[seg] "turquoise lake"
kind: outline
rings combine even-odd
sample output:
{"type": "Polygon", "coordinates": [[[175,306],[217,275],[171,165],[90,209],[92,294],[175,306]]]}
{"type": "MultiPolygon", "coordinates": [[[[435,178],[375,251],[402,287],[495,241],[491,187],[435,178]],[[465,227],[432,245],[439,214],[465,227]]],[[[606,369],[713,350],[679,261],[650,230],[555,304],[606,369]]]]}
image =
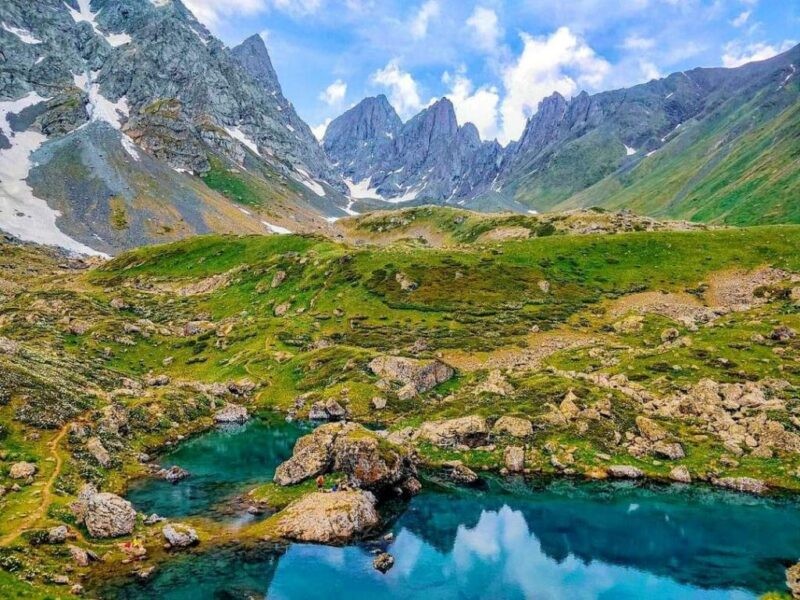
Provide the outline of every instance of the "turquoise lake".
{"type": "MultiPolygon", "coordinates": [[[[380,598],[427,599],[632,599],[755,598],[768,591],[784,591],[784,568],[800,559],[800,502],[783,498],[762,499],[690,486],[638,486],[634,484],[556,481],[546,483],[490,480],[485,490],[443,488],[430,483],[388,527],[394,538],[336,548],[313,545],[244,549],[233,546],[191,552],[161,566],[148,583],[122,582],[104,590],[108,598],[216,599],[251,598],[290,599],[325,598],[371,599],[380,598]],[[385,576],[372,569],[372,553],[380,548],[392,552],[397,562],[385,576]]],[[[226,499],[271,476],[276,465],[290,454],[293,441],[305,428],[271,420],[214,432],[188,442],[163,460],[164,465],[179,464],[194,474],[176,486],[155,481],[142,482],[128,495],[138,510],[174,517],[200,513],[234,519],[238,517],[220,508],[226,499]]]]}

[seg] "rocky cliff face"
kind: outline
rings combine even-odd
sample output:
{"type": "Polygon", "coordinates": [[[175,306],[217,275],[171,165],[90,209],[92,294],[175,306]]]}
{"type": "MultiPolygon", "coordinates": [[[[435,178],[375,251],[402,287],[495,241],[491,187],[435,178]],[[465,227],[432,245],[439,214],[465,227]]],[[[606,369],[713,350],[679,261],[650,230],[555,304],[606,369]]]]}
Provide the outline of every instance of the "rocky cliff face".
{"type": "Polygon", "coordinates": [[[265,231],[264,221],[254,214],[263,207],[272,218],[287,218],[287,213],[341,215],[343,183],[333,171],[309,129],[283,95],[262,40],[254,36],[232,51],[213,38],[178,0],[39,0],[10,0],[0,5],[0,44],[3,67],[0,73],[0,155],[2,195],[0,202],[0,228],[25,239],[64,246],[76,250],[112,253],[118,249],[210,231],[265,231]],[[281,207],[260,206],[250,198],[281,198],[281,207]],[[238,203],[250,199],[248,209],[240,210],[223,197],[238,203]],[[246,196],[238,191],[244,186],[250,193],[246,196]]]}
{"type": "Polygon", "coordinates": [[[366,206],[373,200],[395,203],[406,202],[426,202],[459,203],[471,198],[497,174],[501,149],[496,143],[482,143],[476,128],[470,122],[459,128],[452,103],[444,97],[403,124],[384,96],[366,99],[330,124],[325,136],[324,148],[339,171],[348,180],[351,196],[366,206]]]}

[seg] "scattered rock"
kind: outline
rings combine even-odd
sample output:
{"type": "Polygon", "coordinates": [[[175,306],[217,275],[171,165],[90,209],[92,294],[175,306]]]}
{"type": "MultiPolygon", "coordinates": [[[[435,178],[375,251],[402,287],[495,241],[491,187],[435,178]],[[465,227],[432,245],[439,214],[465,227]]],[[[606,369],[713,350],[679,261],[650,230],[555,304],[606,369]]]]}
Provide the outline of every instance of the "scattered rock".
{"type": "Polygon", "coordinates": [[[525,438],[533,435],[533,427],[531,422],[527,419],[510,416],[504,416],[499,418],[492,428],[492,433],[496,435],[507,435],[518,438],[525,438]]]}
{"type": "Polygon", "coordinates": [[[159,478],[163,479],[171,483],[175,484],[189,477],[191,473],[179,466],[174,465],[168,468],[161,468],[156,474],[159,478]]]}
{"type": "Polygon", "coordinates": [[[279,535],[287,539],[305,542],[328,544],[335,543],[345,543],[375,527],[380,521],[376,507],[376,498],[372,493],[359,490],[329,492],[314,492],[292,503],[278,515],[276,530],[279,535]]]}
{"type": "Polygon", "coordinates": [[[643,329],[644,321],[644,317],[640,315],[632,315],[614,323],[612,326],[615,332],[623,334],[629,334],[638,332],[643,329]]]}
{"type": "Polygon", "coordinates": [[[90,328],[89,324],[81,321],[74,320],[69,323],[68,328],[69,333],[73,335],[84,335],[90,328]]]}
{"type": "Polygon", "coordinates": [[[607,471],[610,476],[614,478],[627,479],[637,479],[641,478],[645,475],[642,470],[636,467],[627,465],[612,465],[608,467],[607,471]]]}
{"type": "Polygon", "coordinates": [[[110,306],[116,310],[125,310],[129,308],[128,304],[127,304],[123,298],[117,297],[110,300],[110,306]]]}
{"type": "Polygon", "coordinates": [[[20,346],[18,343],[14,341],[4,337],[0,337],[0,354],[13,355],[19,354],[20,346]]]}
{"type": "Polygon", "coordinates": [[[246,407],[232,403],[228,403],[221,409],[214,414],[214,421],[217,423],[245,423],[249,418],[249,413],[246,407]]]}
{"type": "Polygon", "coordinates": [[[386,407],[387,403],[386,398],[380,397],[373,397],[371,401],[372,407],[376,410],[382,410],[386,407]]]}
{"type": "Polygon", "coordinates": [[[289,310],[291,308],[291,304],[289,302],[285,302],[280,304],[275,307],[273,313],[275,317],[281,317],[285,315],[289,310]]]}
{"type": "Polygon", "coordinates": [[[580,413],[580,408],[577,403],[579,399],[571,389],[565,396],[559,406],[559,411],[566,420],[571,420],[577,417],[580,413]]]}
{"type": "Polygon", "coordinates": [[[77,565],[81,567],[87,567],[92,562],[99,561],[99,558],[93,551],[84,549],[74,545],[69,545],[68,549],[72,558],[77,565]]]}
{"type": "Polygon", "coordinates": [[[540,290],[541,291],[546,294],[550,292],[550,290],[551,286],[549,282],[545,280],[540,280],[537,285],[540,290]]]}
{"type": "Polygon", "coordinates": [[[157,513],[153,513],[146,518],[145,517],[144,524],[150,526],[166,520],[164,517],[160,517],[157,513]]]}
{"type": "Polygon", "coordinates": [[[726,478],[713,479],[712,483],[720,487],[740,492],[750,493],[758,495],[764,494],[768,491],[768,487],[763,481],[748,477],[724,477],[726,478]]]}
{"type": "Polygon", "coordinates": [[[671,460],[677,460],[685,458],[685,453],[681,444],[679,443],[669,443],[661,441],[653,444],[653,454],[660,458],[671,460]]]}
{"type": "Polygon", "coordinates": [[[278,287],[286,280],[287,274],[284,270],[279,270],[274,275],[270,285],[271,288],[274,289],[278,287]]]}
{"type": "Polygon", "coordinates": [[[683,483],[691,483],[692,479],[689,470],[684,465],[680,465],[673,468],[670,472],[669,476],[672,481],[683,483]]]}
{"type": "Polygon", "coordinates": [[[405,385],[402,391],[406,397],[412,397],[428,391],[452,378],[455,372],[452,368],[438,360],[422,360],[393,356],[382,356],[374,359],[369,363],[369,368],[375,375],[405,385]]]}
{"type": "Polygon", "coordinates": [[[643,437],[652,442],[660,441],[667,437],[667,432],[663,427],[651,419],[643,416],[637,416],[635,420],[637,428],[643,437]]]}
{"type": "Polygon", "coordinates": [[[110,538],[128,535],[133,531],[135,525],[136,513],[130,502],[114,494],[108,493],[98,493],[91,496],[86,503],[84,522],[90,535],[95,538],[110,538]]]}
{"type": "Polygon", "coordinates": [[[184,548],[192,546],[198,543],[199,539],[195,530],[187,525],[181,524],[166,524],[162,530],[162,534],[171,548],[184,548]]]}
{"type": "Polygon", "coordinates": [[[162,387],[168,385],[171,381],[169,376],[165,374],[159,375],[148,375],[145,379],[145,384],[150,387],[162,387]]]}
{"type": "Polygon", "coordinates": [[[398,282],[402,291],[406,291],[408,292],[416,290],[419,286],[419,284],[411,279],[405,274],[401,272],[397,272],[395,276],[396,281],[398,282]]]}
{"type": "Polygon", "coordinates": [[[454,447],[460,445],[474,447],[485,445],[489,431],[486,419],[479,416],[472,415],[443,421],[426,422],[421,425],[416,435],[419,438],[441,447],[454,447]]]}
{"type": "Polygon", "coordinates": [[[390,554],[386,552],[382,552],[376,556],[373,561],[373,567],[380,572],[385,574],[387,572],[393,567],[395,561],[394,557],[390,554]]]}
{"type": "Polygon", "coordinates": [[[9,472],[9,477],[13,479],[27,479],[33,477],[37,471],[37,467],[35,464],[28,462],[18,462],[11,465],[9,472]]]}
{"type": "Polygon", "coordinates": [[[109,453],[103,445],[100,439],[96,437],[94,437],[87,440],[86,447],[88,451],[102,467],[107,468],[111,462],[111,457],[109,453]]]}
{"type": "Polygon", "coordinates": [[[785,325],[781,325],[774,328],[770,336],[772,340],[780,342],[787,342],[796,337],[796,332],[791,328],[785,325]]]}
{"type": "Polygon", "coordinates": [[[334,399],[330,399],[326,401],[318,401],[313,404],[309,412],[309,419],[319,421],[330,420],[332,421],[344,419],[346,416],[346,410],[334,399]]]}
{"type": "Polygon", "coordinates": [[[213,322],[201,320],[186,322],[183,332],[186,337],[190,337],[207,333],[216,329],[213,322]]]}
{"type": "Polygon", "coordinates": [[[64,525],[48,528],[47,536],[47,540],[49,544],[61,544],[65,542],[68,536],[69,532],[68,528],[64,525]]]}
{"type": "Polygon", "coordinates": [[[460,460],[444,462],[442,468],[444,476],[455,483],[463,485],[472,485],[480,481],[480,477],[476,473],[466,466],[460,460]]]}
{"type": "Polygon", "coordinates": [[[504,463],[509,472],[514,473],[518,473],[523,472],[525,455],[524,448],[519,446],[508,446],[504,452],[504,463]]]}
{"type": "Polygon", "coordinates": [[[499,370],[492,370],[489,374],[487,379],[476,386],[473,392],[474,394],[486,393],[505,397],[513,392],[513,388],[499,370]]]}
{"type": "Polygon", "coordinates": [[[672,342],[676,340],[680,337],[680,333],[678,329],[674,328],[669,328],[662,331],[660,338],[663,343],[668,343],[672,342]]]}

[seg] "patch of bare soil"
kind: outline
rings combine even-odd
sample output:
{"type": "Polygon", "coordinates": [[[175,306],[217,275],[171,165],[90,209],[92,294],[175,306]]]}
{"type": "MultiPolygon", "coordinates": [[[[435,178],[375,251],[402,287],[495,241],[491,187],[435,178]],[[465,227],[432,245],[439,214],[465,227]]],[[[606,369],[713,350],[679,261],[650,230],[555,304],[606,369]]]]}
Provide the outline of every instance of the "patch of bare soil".
{"type": "Polygon", "coordinates": [[[753,306],[765,303],[767,299],[756,297],[755,293],[758,288],[777,284],[786,281],[797,281],[799,277],[783,270],[769,267],[763,267],[752,271],[736,270],[721,271],[711,275],[708,282],[708,288],[705,295],[710,306],[736,311],[747,310],[753,306]]]}
{"type": "Polygon", "coordinates": [[[553,331],[532,334],[527,338],[528,348],[509,347],[487,352],[470,353],[459,351],[446,352],[442,360],[459,370],[468,372],[486,369],[512,369],[522,371],[535,370],[541,368],[543,361],[554,353],[564,350],[590,346],[597,343],[597,339],[591,336],[567,331],[553,331]]]}
{"type": "Polygon", "coordinates": [[[479,243],[494,242],[500,242],[508,240],[527,239],[531,236],[531,232],[528,228],[519,226],[510,226],[506,227],[498,227],[488,231],[480,235],[477,240],[479,243]]]}

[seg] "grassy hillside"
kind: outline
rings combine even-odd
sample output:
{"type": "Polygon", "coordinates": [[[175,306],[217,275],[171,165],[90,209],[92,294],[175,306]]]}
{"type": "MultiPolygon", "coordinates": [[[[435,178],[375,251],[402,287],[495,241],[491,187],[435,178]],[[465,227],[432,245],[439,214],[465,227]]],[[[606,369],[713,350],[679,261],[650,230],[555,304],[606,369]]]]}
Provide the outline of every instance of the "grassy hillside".
{"type": "MultiPolygon", "coordinates": [[[[459,459],[475,469],[502,469],[506,446],[524,445],[526,472],[603,477],[610,464],[633,465],[649,477],[664,479],[680,464],[698,481],[747,475],[781,488],[800,490],[799,424],[800,338],[774,338],[776,326],[800,330],[800,290],[790,274],[800,272],[800,226],[684,231],[648,231],[594,235],[555,235],[482,243],[485,220],[455,211],[418,211],[426,223],[454,224],[447,232],[459,245],[438,249],[409,244],[356,247],[313,236],[209,236],[133,251],[94,268],[39,249],[2,243],[0,255],[0,485],[9,491],[0,501],[0,589],[17,590],[26,576],[39,586],[64,569],[64,547],[34,544],[40,529],[65,522],[83,537],[78,542],[106,556],[106,568],[127,569],[119,546],[89,539],[67,508],[84,482],[92,481],[105,490],[124,491],[130,478],[147,473],[139,458],[212,426],[211,417],[221,401],[244,403],[253,411],[277,410],[305,418],[313,401],[337,400],[353,419],[397,432],[433,420],[478,414],[492,423],[503,415],[531,420],[534,432],[522,439],[495,433],[491,445],[471,449],[439,447],[423,442],[414,445],[424,465],[435,470],[446,460],[459,459]],[[755,386],[768,404],[739,410],[757,445],[737,449],[709,419],[668,411],[672,397],[687,399],[703,379],[755,386]],[[415,397],[404,397],[368,369],[372,358],[386,354],[444,361],[456,369],[455,377],[415,397]],[[686,456],[670,460],[639,450],[643,415],[658,422],[670,440],[680,444],[686,456]],[[40,469],[30,483],[8,478],[12,463],[32,460],[40,469]],[[126,428],[114,432],[101,428],[111,404],[126,415],[126,428]],[[87,437],[97,435],[111,456],[104,467],[87,447],[87,437]],[[383,409],[373,407],[376,396],[387,400],[383,409]],[[229,393],[231,381],[246,392],[229,393]]],[[[159,529],[138,521],[135,531],[158,561],[162,555],[159,529]]],[[[204,545],[230,539],[218,523],[196,518],[204,545]]],[[[305,494],[311,486],[286,489],[281,498],[305,494]]],[[[236,531],[237,540],[256,534],[245,528],[236,531]]]]}
{"type": "MultiPolygon", "coordinates": [[[[800,195],[800,141],[796,133],[800,127],[800,107],[797,103],[771,102],[766,99],[775,90],[769,90],[734,111],[721,109],[705,120],[687,123],[670,135],[667,144],[631,167],[622,169],[558,205],[557,209],[596,205],[616,209],[624,207],[639,213],[664,218],[679,218],[702,222],[741,225],[800,222],[800,211],[797,200],[800,195]]],[[[791,93],[796,94],[799,83],[791,82],[794,89],[791,93]]]]}

